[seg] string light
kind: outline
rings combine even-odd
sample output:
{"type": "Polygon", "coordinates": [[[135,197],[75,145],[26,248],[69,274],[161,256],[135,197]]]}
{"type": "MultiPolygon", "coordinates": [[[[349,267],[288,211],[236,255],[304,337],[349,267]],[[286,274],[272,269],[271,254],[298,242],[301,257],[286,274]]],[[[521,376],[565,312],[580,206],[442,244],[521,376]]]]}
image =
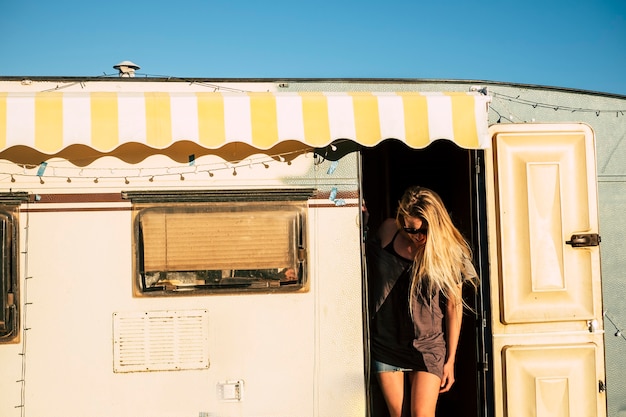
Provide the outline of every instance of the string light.
{"type": "Polygon", "coordinates": [[[62,178],[68,183],[72,183],[75,179],[93,181],[94,184],[99,184],[102,179],[122,179],[125,184],[130,184],[132,178],[144,178],[153,183],[157,177],[177,176],[182,182],[187,176],[205,172],[213,179],[215,171],[230,170],[233,176],[239,175],[237,169],[247,165],[251,169],[257,166],[269,169],[270,163],[277,160],[292,166],[292,162],[286,156],[292,156],[306,155],[313,152],[313,148],[307,147],[290,152],[273,155],[264,155],[259,158],[250,158],[240,163],[235,164],[228,162],[217,162],[209,164],[197,165],[198,159],[193,166],[176,166],[149,168],[144,167],[138,168],[121,167],[117,168],[109,167],[103,168],[81,167],[73,168],[50,165],[46,162],[36,165],[0,161],[0,174],[4,174],[12,182],[16,182],[18,177],[36,177],[42,185],[47,182],[43,179],[44,171],[50,172],[47,178],[62,178]],[[10,166],[10,170],[2,172],[2,164],[10,166]],[[20,167],[22,171],[14,172],[15,165],[20,167]],[[68,170],[76,169],[75,174],[68,174],[68,170]],[[129,170],[135,171],[134,175],[128,175],[129,170]],[[31,171],[37,169],[37,174],[31,171]]]}
{"type": "Polygon", "coordinates": [[[620,337],[625,340],[626,340],[626,336],[622,330],[613,319],[613,318],[608,315],[607,311],[604,311],[603,314],[606,319],[611,323],[615,329],[614,337],[620,337]]]}
{"type": "Polygon", "coordinates": [[[496,123],[501,123],[502,119],[505,119],[512,123],[513,122],[512,117],[511,115],[511,118],[508,118],[504,116],[497,110],[492,106],[491,107],[490,105],[489,110],[495,112],[498,116],[496,123]]]}
{"type": "MultiPolygon", "coordinates": [[[[539,102],[534,100],[523,99],[520,95],[512,96],[485,89],[478,91],[484,94],[488,93],[495,98],[532,106],[534,108],[540,107],[547,108],[551,108],[555,110],[570,110],[573,112],[583,112],[616,113],[616,117],[624,114],[625,109],[601,109],[579,108],[560,106],[556,109],[553,104],[539,102]]],[[[136,73],[136,75],[142,75],[145,77],[167,78],[169,80],[174,80],[186,82],[188,86],[198,86],[207,88],[214,92],[249,93],[253,91],[230,87],[192,79],[173,76],[159,75],[140,73],[136,73]]],[[[57,91],[78,85],[83,89],[87,86],[88,80],[71,81],[63,85],[57,84],[54,88],[43,90],[39,92],[48,92],[57,91]]],[[[94,76],[89,78],[118,78],[120,74],[116,73],[108,74],[104,71],[102,75],[94,76]]],[[[331,144],[331,148],[334,152],[337,148],[331,144]]]]}
{"type": "MultiPolygon", "coordinates": [[[[246,90],[228,87],[226,86],[213,84],[189,79],[171,76],[136,73],[136,75],[141,75],[145,77],[151,77],[164,78],[187,82],[189,86],[194,85],[209,88],[214,92],[222,91],[227,92],[232,92],[243,93],[250,92],[250,90],[246,90]]],[[[57,84],[54,88],[39,91],[42,92],[50,92],[62,90],[74,86],[79,85],[82,89],[86,88],[87,82],[86,80],[78,80],[80,81],[69,82],[64,85],[57,84]]],[[[119,78],[119,73],[108,74],[104,71],[102,75],[95,76],[92,78],[119,78]]]]}
{"type": "Polygon", "coordinates": [[[588,113],[595,113],[598,118],[603,113],[615,113],[617,117],[624,114],[625,109],[597,109],[557,105],[550,103],[545,103],[533,100],[524,99],[519,96],[512,96],[496,92],[490,92],[495,99],[512,102],[519,104],[531,106],[533,108],[539,108],[552,109],[555,111],[569,111],[573,113],[577,112],[588,113]]]}

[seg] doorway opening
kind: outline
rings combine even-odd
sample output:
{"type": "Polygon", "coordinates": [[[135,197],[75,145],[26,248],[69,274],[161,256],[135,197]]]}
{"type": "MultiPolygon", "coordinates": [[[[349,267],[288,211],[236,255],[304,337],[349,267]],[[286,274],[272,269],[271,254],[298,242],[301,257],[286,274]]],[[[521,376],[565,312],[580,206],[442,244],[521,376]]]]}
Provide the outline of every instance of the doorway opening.
{"type": "MultiPolygon", "coordinates": [[[[369,214],[368,233],[373,233],[386,218],[394,217],[398,202],[407,186],[418,185],[432,189],[440,195],[456,226],[470,243],[476,260],[487,254],[481,254],[479,248],[486,231],[481,220],[484,216],[481,193],[482,151],[462,149],[452,142],[445,140],[436,141],[424,149],[411,149],[400,141],[387,140],[374,147],[361,150],[361,189],[369,214]]],[[[482,305],[483,295],[472,288],[464,292],[464,298],[473,311],[465,309],[457,354],[455,373],[456,382],[448,393],[440,395],[437,410],[437,417],[457,416],[476,417],[486,414],[480,410],[485,406],[484,394],[485,374],[484,359],[485,355],[483,319],[479,315],[483,310],[482,305]]],[[[370,417],[387,417],[388,413],[375,374],[370,372],[368,391],[370,417]]],[[[482,279],[485,275],[477,263],[477,270],[482,279]]]]}

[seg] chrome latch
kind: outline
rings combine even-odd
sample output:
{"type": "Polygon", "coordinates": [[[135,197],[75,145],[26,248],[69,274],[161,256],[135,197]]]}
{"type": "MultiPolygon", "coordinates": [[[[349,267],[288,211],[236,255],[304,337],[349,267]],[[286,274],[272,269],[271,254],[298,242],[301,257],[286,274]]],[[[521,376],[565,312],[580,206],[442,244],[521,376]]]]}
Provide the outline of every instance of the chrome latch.
{"type": "Polygon", "coordinates": [[[564,243],[571,245],[573,247],[579,247],[598,246],[601,241],[601,237],[596,232],[591,234],[575,234],[570,237],[570,239],[564,243]]]}

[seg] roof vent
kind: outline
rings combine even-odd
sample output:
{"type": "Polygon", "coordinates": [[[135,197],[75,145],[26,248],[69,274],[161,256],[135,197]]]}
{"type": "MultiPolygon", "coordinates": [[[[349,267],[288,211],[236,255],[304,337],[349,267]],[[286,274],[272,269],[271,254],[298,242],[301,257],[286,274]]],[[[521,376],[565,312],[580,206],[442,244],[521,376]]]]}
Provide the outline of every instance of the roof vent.
{"type": "Polygon", "coordinates": [[[140,68],[140,67],[132,62],[130,61],[123,61],[113,66],[113,68],[118,70],[119,72],[119,77],[134,77],[135,75],[135,70],[141,69],[140,68]]]}

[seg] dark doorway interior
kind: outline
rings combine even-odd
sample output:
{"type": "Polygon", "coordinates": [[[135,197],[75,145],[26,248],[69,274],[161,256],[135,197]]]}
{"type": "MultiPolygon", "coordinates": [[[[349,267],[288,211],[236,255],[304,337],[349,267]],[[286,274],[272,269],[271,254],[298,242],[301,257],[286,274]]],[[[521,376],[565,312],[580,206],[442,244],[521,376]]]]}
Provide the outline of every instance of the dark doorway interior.
{"type": "MultiPolygon", "coordinates": [[[[370,215],[368,225],[372,234],[384,219],[395,216],[397,203],[405,189],[411,185],[420,185],[436,191],[442,198],[456,225],[468,240],[472,243],[477,233],[476,226],[475,204],[476,152],[460,148],[450,141],[440,140],[421,150],[411,149],[399,141],[388,140],[375,147],[362,150],[362,191],[370,215]]],[[[474,417],[478,415],[478,394],[476,316],[472,311],[465,311],[456,364],[456,381],[451,391],[439,397],[437,417],[456,416],[474,417]]],[[[371,417],[386,417],[388,413],[374,374],[369,387],[371,417]]],[[[464,297],[473,308],[476,302],[474,291],[464,297]]]]}

